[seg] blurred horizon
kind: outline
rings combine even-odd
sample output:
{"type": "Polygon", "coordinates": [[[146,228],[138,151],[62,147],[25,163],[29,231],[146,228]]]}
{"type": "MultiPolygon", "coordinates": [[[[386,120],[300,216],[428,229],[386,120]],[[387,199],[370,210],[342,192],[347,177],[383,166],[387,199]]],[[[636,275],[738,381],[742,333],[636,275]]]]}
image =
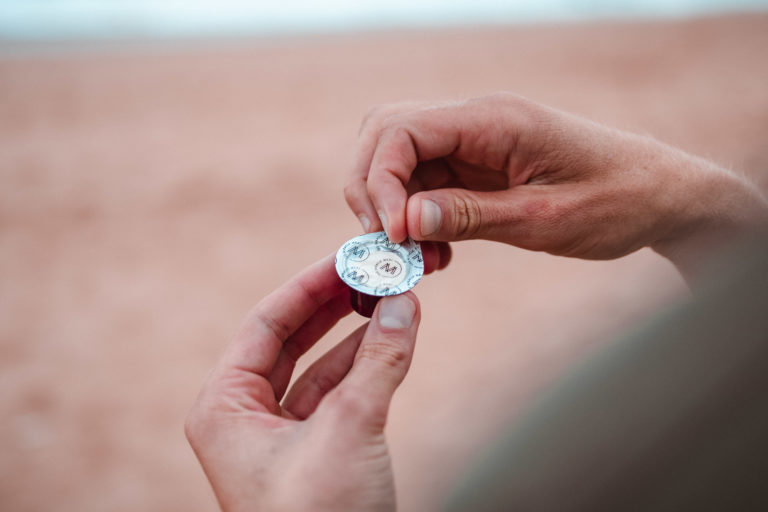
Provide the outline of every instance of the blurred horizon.
{"type": "Polygon", "coordinates": [[[448,3],[437,0],[393,0],[387,3],[359,2],[352,0],[331,0],[321,3],[304,0],[262,1],[250,2],[242,0],[200,0],[156,2],[149,0],[118,0],[97,2],[90,0],[0,0],[0,44],[11,42],[49,42],[73,40],[109,40],[131,38],[173,39],[182,38],[290,35],[347,32],[381,29],[578,21],[606,19],[658,19],[738,13],[768,10],[768,0],[630,0],[619,2],[612,0],[542,0],[535,2],[524,0],[461,0],[448,3]]]}

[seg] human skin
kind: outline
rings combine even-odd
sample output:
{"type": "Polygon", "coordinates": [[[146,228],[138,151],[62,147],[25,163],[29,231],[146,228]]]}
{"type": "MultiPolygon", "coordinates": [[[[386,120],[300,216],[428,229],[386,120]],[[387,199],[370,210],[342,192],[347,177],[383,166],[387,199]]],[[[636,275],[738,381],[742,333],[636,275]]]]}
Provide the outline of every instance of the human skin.
{"type": "Polygon", "coordinates": [[[698,252],[768,219],[768,204],[753,185],[737,174],[648,137],[619,131],[508,93],[500,93],[463,102],[437,103],[404,103],[377,107],[367,115],[361,127],[355,163],[345,186],[345,198],[366,231],[385,229],[394,242],[409,236],[417,240],[447,241],[486,239],[553,254],[590,259],[613,259],[648,246],[672,260],[687,278],[695,273],[698,252]]]}
{"type": "MultiPolygon", "coordinates": [[[[648,245],[670,258],[685,273],[690,273],[696,251],[767,220],[767,202],[748,182],[733,173],[646,137],[621,132],[505,93],[460,103],[392,105],[374,110],[363,123],[355,168],[345,189],[347,200],[367,232],[384,227],[392,240],[401,241],[408,234],[423,243],[426,270],[445,267],[451,255],[446,241],[481,238],[562,255],[595,259],[616,258],[648,245]]],[[[384,430],[390,400],[411,361],[419,316],[418,302],[412,293],[381,299],[370,323],[356,330],[310,367],[285,395],[296,360],[350,310],[348,288],[338,279],[330,257],[315,264],[259,303],[210,375],[186,421],[186,434],[224,510],[390,510],[395,508],[394,485],[384,430]]]]}
{"type": "MultiPolygon", "coordinates": [[[[315,511],[360,510],[391,510],[395,508],[394,484],[384,431],[390,400],[407,371],[411,360],[420,316],[419,302],[412,292],[380,300],[371,321],[353,332],[308,368],[285,394],[297,359],[343,317],[351,312],[349,290],[336,274],[332,255],[309,267],[260,302],[248,316],[216,367],[211,371],[187,419],[184,429],[223,510],[310,510],[315,511]]],[[[444,267],[448,260],[433,244],[425,245],[425,271],[444,267]]]]}

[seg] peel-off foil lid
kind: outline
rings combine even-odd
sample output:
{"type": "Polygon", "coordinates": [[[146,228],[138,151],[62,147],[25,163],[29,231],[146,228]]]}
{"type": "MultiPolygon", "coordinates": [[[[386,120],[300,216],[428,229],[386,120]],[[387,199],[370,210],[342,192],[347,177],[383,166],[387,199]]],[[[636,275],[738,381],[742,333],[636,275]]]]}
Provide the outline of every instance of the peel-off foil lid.
{"type": "Polygon", "coordinates": [[[362,235],[347,241],[337,252],[335,262],[337,273],[348,286],[361,293],[377,297],[401,294],[413,288],[425,273],[422,252],[418,243],[409,238],[399,244],[391,242],[384,231],[362,235]]]}

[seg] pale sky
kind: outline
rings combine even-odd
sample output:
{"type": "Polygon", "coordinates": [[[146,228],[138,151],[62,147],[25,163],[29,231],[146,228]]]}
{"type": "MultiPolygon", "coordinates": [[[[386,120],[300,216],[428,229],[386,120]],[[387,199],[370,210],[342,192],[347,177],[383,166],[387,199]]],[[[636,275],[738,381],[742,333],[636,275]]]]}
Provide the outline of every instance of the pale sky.
{"type": "Polygon", "coordinates": [[[252,35],[353,30],[393,27],[454,25],[486,23],[515,23],[585,19],[601,17],[675,17],[710,13],[751,10],[768,10],[768,0],[453,0],[398,0],[376,1],[350,0],[282,0],[276,1],[236,0],[0,0],[0,39],[72,38],[149,36],[160,37],[222,35],[252,35]]]}

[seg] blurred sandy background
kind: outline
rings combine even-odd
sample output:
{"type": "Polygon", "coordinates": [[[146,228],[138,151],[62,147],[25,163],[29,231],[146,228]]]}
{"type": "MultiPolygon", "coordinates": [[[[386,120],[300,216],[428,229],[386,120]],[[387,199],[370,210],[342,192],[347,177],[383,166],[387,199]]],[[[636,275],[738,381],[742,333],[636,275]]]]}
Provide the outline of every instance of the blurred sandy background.
{"type": "MultiPolygon", "coordinates": [[[[647,133],[750,174],[768,189],[768,15],[751,15],[687,21],[416,31],[177,45],[122,46],[74,51],[5,53],[0,59],[0,485],[2,510],[117,511],[216,510],[214,498],[183,436],[183,419],[205,376],[249,307],[304,266],[333,251],[360,230],[341,195],[361,117],[375,104],[406,99],[454,99],[507,90],[620,127],[647,133]]],[[[423,323],[412,370],[396,397],[388,429],[401,511],[433,510],[477,451],[568,365],[686,292],[672,267],[650,251],[612,262],[573,261],[482,242],[456,244],[452,267],[423,281],[416,290],[423,303],[423,323]]],[[[350,316],[306,357],[311,360],[363,320],[350,316]]]]}

